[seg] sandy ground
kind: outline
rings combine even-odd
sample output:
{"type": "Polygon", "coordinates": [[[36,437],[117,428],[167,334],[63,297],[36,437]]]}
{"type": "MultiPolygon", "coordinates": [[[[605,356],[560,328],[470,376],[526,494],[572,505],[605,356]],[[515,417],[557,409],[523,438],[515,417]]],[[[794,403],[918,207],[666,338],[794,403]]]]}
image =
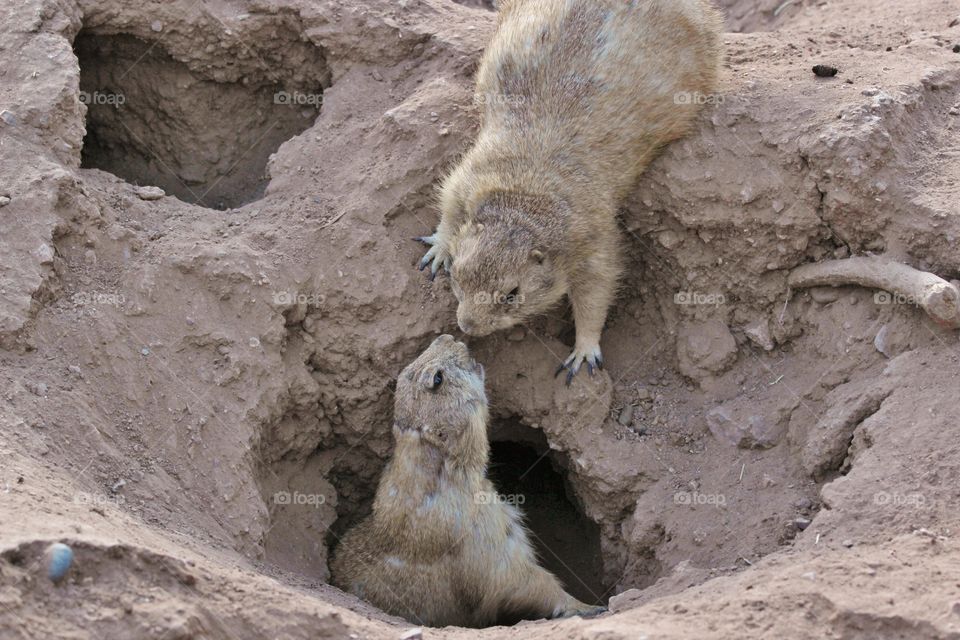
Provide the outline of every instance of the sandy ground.
{"type": "MultiPolygon", "coordinates": [[[[345,530],[366,512],[390,446],[391,391],[395,375],[440,332],[455,331],[455,301],[444,277],[431,284],[413,268],[422,251],[410,238],[436,226],[433,186],[477,132],[470,81],[495,17],[483,2],[294,0],[229,1],[21,0],[0,5],[0,638],[398,638],[417,623],[389,617],[328,585],[327,556],[345,530]],[[44,551],[54,541],[71,545],[75,561],[63,581],[48,580],[44,551]]],[[[723,0],[729,29],[723,87],[710,97],[694,134],[670,146],[651,167],[621,212],[630,265],[602,342],[608,368],[567,388],[551,374],[574,337],[567,308],[507,334],[469,341],[488,373],[496,474],[506,494],[522,493],[544,561],[582,598],[610,602],[611,612],[597,619],[527,622],[510,629],[424,629],[424,638],[960,638],[960,426],[958,332],[936,324],[909,302],[857,287],[788,292],[787,276],[798,264],[878,253],[952,280],[960,276],[960,6],[947,0],[723,0]],[[816,63],[840,69],[832,79],[813,75],[816,63]]]]}

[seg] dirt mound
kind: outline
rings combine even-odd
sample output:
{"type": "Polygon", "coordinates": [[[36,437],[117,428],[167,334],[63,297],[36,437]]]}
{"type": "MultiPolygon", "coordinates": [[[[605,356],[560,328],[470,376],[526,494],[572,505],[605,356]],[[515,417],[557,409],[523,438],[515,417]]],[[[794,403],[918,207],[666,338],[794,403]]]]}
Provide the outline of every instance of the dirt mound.
{"type": "MultiPolygon", "coordinates": [[[[345,530],[365,514],[389,451],[393,379],[438,333],[455,329],[455,302],[445,278],[429,284],[414,268],[421,249],[409,239],[436,226],[433,187],[477,131],[471,76],[496,19],[487,4],[437,0],[349,3],[340,0],[150,4],[115,0],[27,0],[0,8],[0,580],[0,635],[6,637],[395,638],[410,626],[328,586],[327,556],[345,530]],[[45,549],[55,540],[71,545],[74,564],[62,582],[47,579],[45,549]]],[[[724,87],[709,97],[696,133],[666,148],[621,211],[630,265],[603,339],[607,372],[565,387],[552,373],[572,342],[573,324],[566,308],[507,334],[470,341],[486,370],[494,418],[492,474],[504,495],[521,496],[543,559],[582,600],[611,601],[612,614],[593,620],[523,622],[523,637],[960,637],[958,518],[960,447],[949,435],[958,422],[958,333],[933,322],[907,300],[856,287],[789,292],[786,276],[802,263],[878,253],[952,280],[960,277],[960,172],[954,159],[960,142],[960,26],[950,2],[773,2],[725,1],[729,28],[724,87]],[[814,64],[835,65],[837,77],[816,78],[814,64]]],[[[508,637],[514,630],[425,630],[424,637],[508,637]]]]}

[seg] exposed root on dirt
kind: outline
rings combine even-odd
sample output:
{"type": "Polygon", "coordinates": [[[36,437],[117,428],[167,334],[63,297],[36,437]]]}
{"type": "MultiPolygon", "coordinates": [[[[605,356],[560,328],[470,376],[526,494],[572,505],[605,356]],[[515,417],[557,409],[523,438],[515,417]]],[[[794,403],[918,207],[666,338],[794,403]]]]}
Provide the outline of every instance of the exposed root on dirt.
{"type": "Polygon", "coordinates": [[[960,327],[960,288],[936,275],[879,256],[871,257],[857,257],[800,266],[793,271],[788,278],[790,288],[804,288],[818,286],[838,286],[855,285],[883,290],[895,294],[920,307],[932,318],[939,323],[951,327],[960,327]]]}

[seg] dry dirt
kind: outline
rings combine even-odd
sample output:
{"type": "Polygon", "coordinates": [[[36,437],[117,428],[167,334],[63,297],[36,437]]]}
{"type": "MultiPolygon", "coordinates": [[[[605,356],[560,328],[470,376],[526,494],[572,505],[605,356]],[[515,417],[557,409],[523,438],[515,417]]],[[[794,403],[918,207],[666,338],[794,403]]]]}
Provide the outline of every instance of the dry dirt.
{"type": "MultiPolygon", "coordinates": [[[[470,79],[495,19],[486,2],[297,0],[9,0],[0,5],[0,638],[397,638],[417,622],[392,618],[327,585],[327,556],[344,530],[364,514],[389,451],[393,378],[437,333],[454,330],[454,300],[445,277],[431,285],[414,267],[422,249],[409,239],[436,226],[433,187],[477,131],[470,79]],[[56,540],[74,548],[74,565],[59,584],[47,579],[43,551],[56,540]],[[140,186],[160,186],[170,195],[156,200],[138,196],[140,186]]],[[[505,494],[521,494],[544,559],[580,598],[611,602],[612,612],[596,619],[525,622],[514,628],[424,630],[423,638],[960,638],[960,351],[957,332],[936,325],[914,306],[854,287],[788,293],[786,275],[799,264],[849,255],[883,254],[952,280],[960,276],[960,6],[949,0],[723,0],[729,27],[723,86],[710,97],[695,134],[670,146],[649,170],[621,212],[629,249],[629,270],[602,341],[608,370],[565,387],[551,373],[573,340],[568,309],[505,335],[470,341],[488,372],[495,474],[505,494]],[[814,64],[839,67],[835,78],[816,78],[814,64]]]]}

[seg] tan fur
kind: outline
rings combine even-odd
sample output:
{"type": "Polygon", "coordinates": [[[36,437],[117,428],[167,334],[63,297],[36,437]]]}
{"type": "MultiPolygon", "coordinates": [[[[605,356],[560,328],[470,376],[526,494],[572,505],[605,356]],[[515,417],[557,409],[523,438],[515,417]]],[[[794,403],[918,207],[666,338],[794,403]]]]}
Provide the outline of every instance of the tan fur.
{"type": "Polygon", "coordinates": [[[416,623],[434,626],[456,625],[478,627],[509,619],[552,617],[597,612],[603,609],[583,604],[564,592],[556,578],[538,565],[517,508],[491,499],[496,489],[486,477],[489,449],[486,432],[488,415],[482,368],[470,356],[465,345],[444,334],[400,374],[396,389],[394,434],[397,445],[380,481],[371,515],[345,535],[332,562],[333,583],[387,611],[416,623]],[[432,385],[438,370],[444,380],[438,388],[432,385]]]}
{"type": "Polygon", "coordinates": [[[459,303],[458,322],[465,332],[480,336],[508,327],[549,309],[567,294],[571,302],[577,331],[576,348],[567,363],[572,375],[584,360],[591,365],[601,364],[599,339],[623,264],[615,210],[661,146],[685,134],[697,113],[697,100],[684,100],[687,96],[708,94],[714,87],[719,64],[721,19],[707,0],[510,0],[502,2],[498,29],[483,58],[477,78],[476,101],[484,105],[481,130],[475,144],[442,184],[440,199],[442,218],[436,233],[424,240],[433,246],[420,264],[450,269],[459,303]]]}

